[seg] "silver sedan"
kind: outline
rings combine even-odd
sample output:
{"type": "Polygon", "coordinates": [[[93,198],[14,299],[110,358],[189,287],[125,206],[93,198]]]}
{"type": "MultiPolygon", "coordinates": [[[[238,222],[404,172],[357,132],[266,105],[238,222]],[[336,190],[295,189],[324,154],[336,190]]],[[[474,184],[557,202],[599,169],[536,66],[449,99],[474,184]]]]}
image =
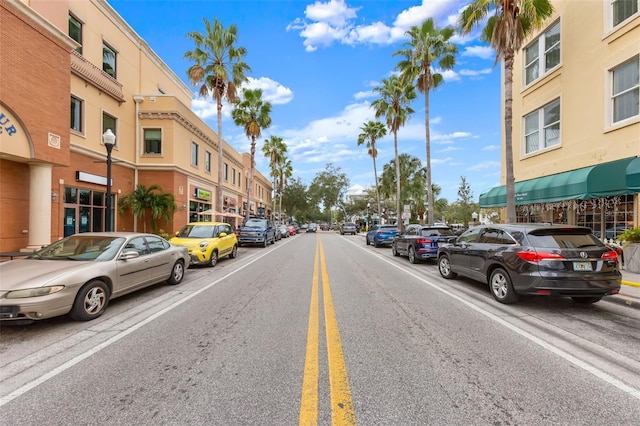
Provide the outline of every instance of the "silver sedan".
{"type": "Polygon", "coordinates": [[[81,233],[64,238],[33,253],[27,258],[0,263],[0,320],[39,320],[67,314],[74,320],[88,321],[97,318],[106,310],[109,300],[163,281],[173,285],[180,283],[190,262],[187,248],[175,246],[157,235],[140,233],[114,232],[110,233],[81,233]]]}

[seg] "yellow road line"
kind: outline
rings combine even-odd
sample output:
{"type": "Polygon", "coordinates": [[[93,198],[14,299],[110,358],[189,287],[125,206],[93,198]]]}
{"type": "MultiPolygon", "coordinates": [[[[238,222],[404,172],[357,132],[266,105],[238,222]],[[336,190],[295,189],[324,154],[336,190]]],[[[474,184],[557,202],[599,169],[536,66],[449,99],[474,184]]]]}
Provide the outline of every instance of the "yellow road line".
{"type": "Polygon", "coordinates": [[[323,295],[329,371],[331,403],[332,421],[332,425],[356,425],[356,420],[341,342],[331,292],[322,243],[318,235],[318,241],[319,245],[323,286],[323,295]]]}
{"type": "Polygon", "coordinates": [[[312,285],[311,299],[309,311],[308,331],[301,402],[299,420],[299,424],[307,426],[317,425],[318,419],[318,384],[319,380],[318,345],[319,326],[318,299],[318,274],[319,252],[317,243],[316,247],[312,285]]]}
{"type": "Polygon", "coordinates": [[[320,263],[321,268],[323,299],[329,373],[329,382],[331,403],[332,425],[356,426],[356,420],[339,333],[337,321],[335,314],[323,248],[320,237],[317,235],[313,275],[305,362],[299,420],[300,425],[308,426],[317,425],[318,421],[319,351],[319,273],[318,268],[320,263]]]}

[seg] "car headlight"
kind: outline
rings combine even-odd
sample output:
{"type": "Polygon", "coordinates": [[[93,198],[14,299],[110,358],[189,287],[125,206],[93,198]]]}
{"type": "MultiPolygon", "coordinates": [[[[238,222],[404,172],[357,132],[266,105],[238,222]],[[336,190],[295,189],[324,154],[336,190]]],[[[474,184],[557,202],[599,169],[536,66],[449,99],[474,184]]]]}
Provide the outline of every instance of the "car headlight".
{"type": "Polygon", "coordinates": [[[56,293],[64,289],[64,285],[56,285],[58,286],[41,287],[29,289],[10,291],[6,296],[7,299],[11,299],[26,298],[44,296],[56,293]]]}
{"type": "Polygon", "coordinates": [[[202,249],[206,249],[206,248],[209,244],[209,242],[208,241],[204,241],[199,243],[199,247],[202,249]]]}

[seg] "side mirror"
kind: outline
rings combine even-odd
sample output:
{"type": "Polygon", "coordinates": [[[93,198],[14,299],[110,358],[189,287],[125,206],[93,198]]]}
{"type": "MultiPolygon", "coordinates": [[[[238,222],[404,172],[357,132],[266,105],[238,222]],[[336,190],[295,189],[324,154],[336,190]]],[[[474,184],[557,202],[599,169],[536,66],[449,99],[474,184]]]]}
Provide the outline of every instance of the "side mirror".
{"type": "Polygon", "coordinates": [[[222,232],[217,236],[220,238],[226,237],[227,235],[227,233],[223,232],[222,232]]]}
{"type": "Polygon", "coordinates": [[[119,260],[125,260],[134,259],[139,257],[139,253],[138,252],[133,250],[128,250],[130,251],[125,251],[119,256],[119,260]]]}

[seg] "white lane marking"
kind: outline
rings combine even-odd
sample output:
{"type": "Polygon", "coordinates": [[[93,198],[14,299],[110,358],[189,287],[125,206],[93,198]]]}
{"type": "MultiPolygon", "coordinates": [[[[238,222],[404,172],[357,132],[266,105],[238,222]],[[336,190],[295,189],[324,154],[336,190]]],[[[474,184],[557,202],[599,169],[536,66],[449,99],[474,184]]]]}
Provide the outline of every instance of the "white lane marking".
{"type": "Polygon", "coordinates": [[[348,242],[383,261],[397,269],[428,285],[438,291],[466,305],[477,312],[533,342],[554,354],[559,356],[569,362],[619,389],[628,394],[640,400],[640,390],[630,386],[602,370],[595,367],[589,364],[561,349],[508,322],[500,317],[446,290],[439,286],[391,261],[386,257],[367,249],[352,241],[348,242]]]}
{"type": "Polygon", "coordinates": [[[25,384],[8,394],[0,398],[0,407],[19,397],[34,388],[72,367],[103,349],[107,347],[161,316],[212,287],[237,272],[245,268],[269,254],[272,250],[268,250],[230,272],[210,283],[200,289],[188,294],[183,298],[150,316],[142,321],[122,331],[94,347],[51,370],[51,371],[25,384]]]}

